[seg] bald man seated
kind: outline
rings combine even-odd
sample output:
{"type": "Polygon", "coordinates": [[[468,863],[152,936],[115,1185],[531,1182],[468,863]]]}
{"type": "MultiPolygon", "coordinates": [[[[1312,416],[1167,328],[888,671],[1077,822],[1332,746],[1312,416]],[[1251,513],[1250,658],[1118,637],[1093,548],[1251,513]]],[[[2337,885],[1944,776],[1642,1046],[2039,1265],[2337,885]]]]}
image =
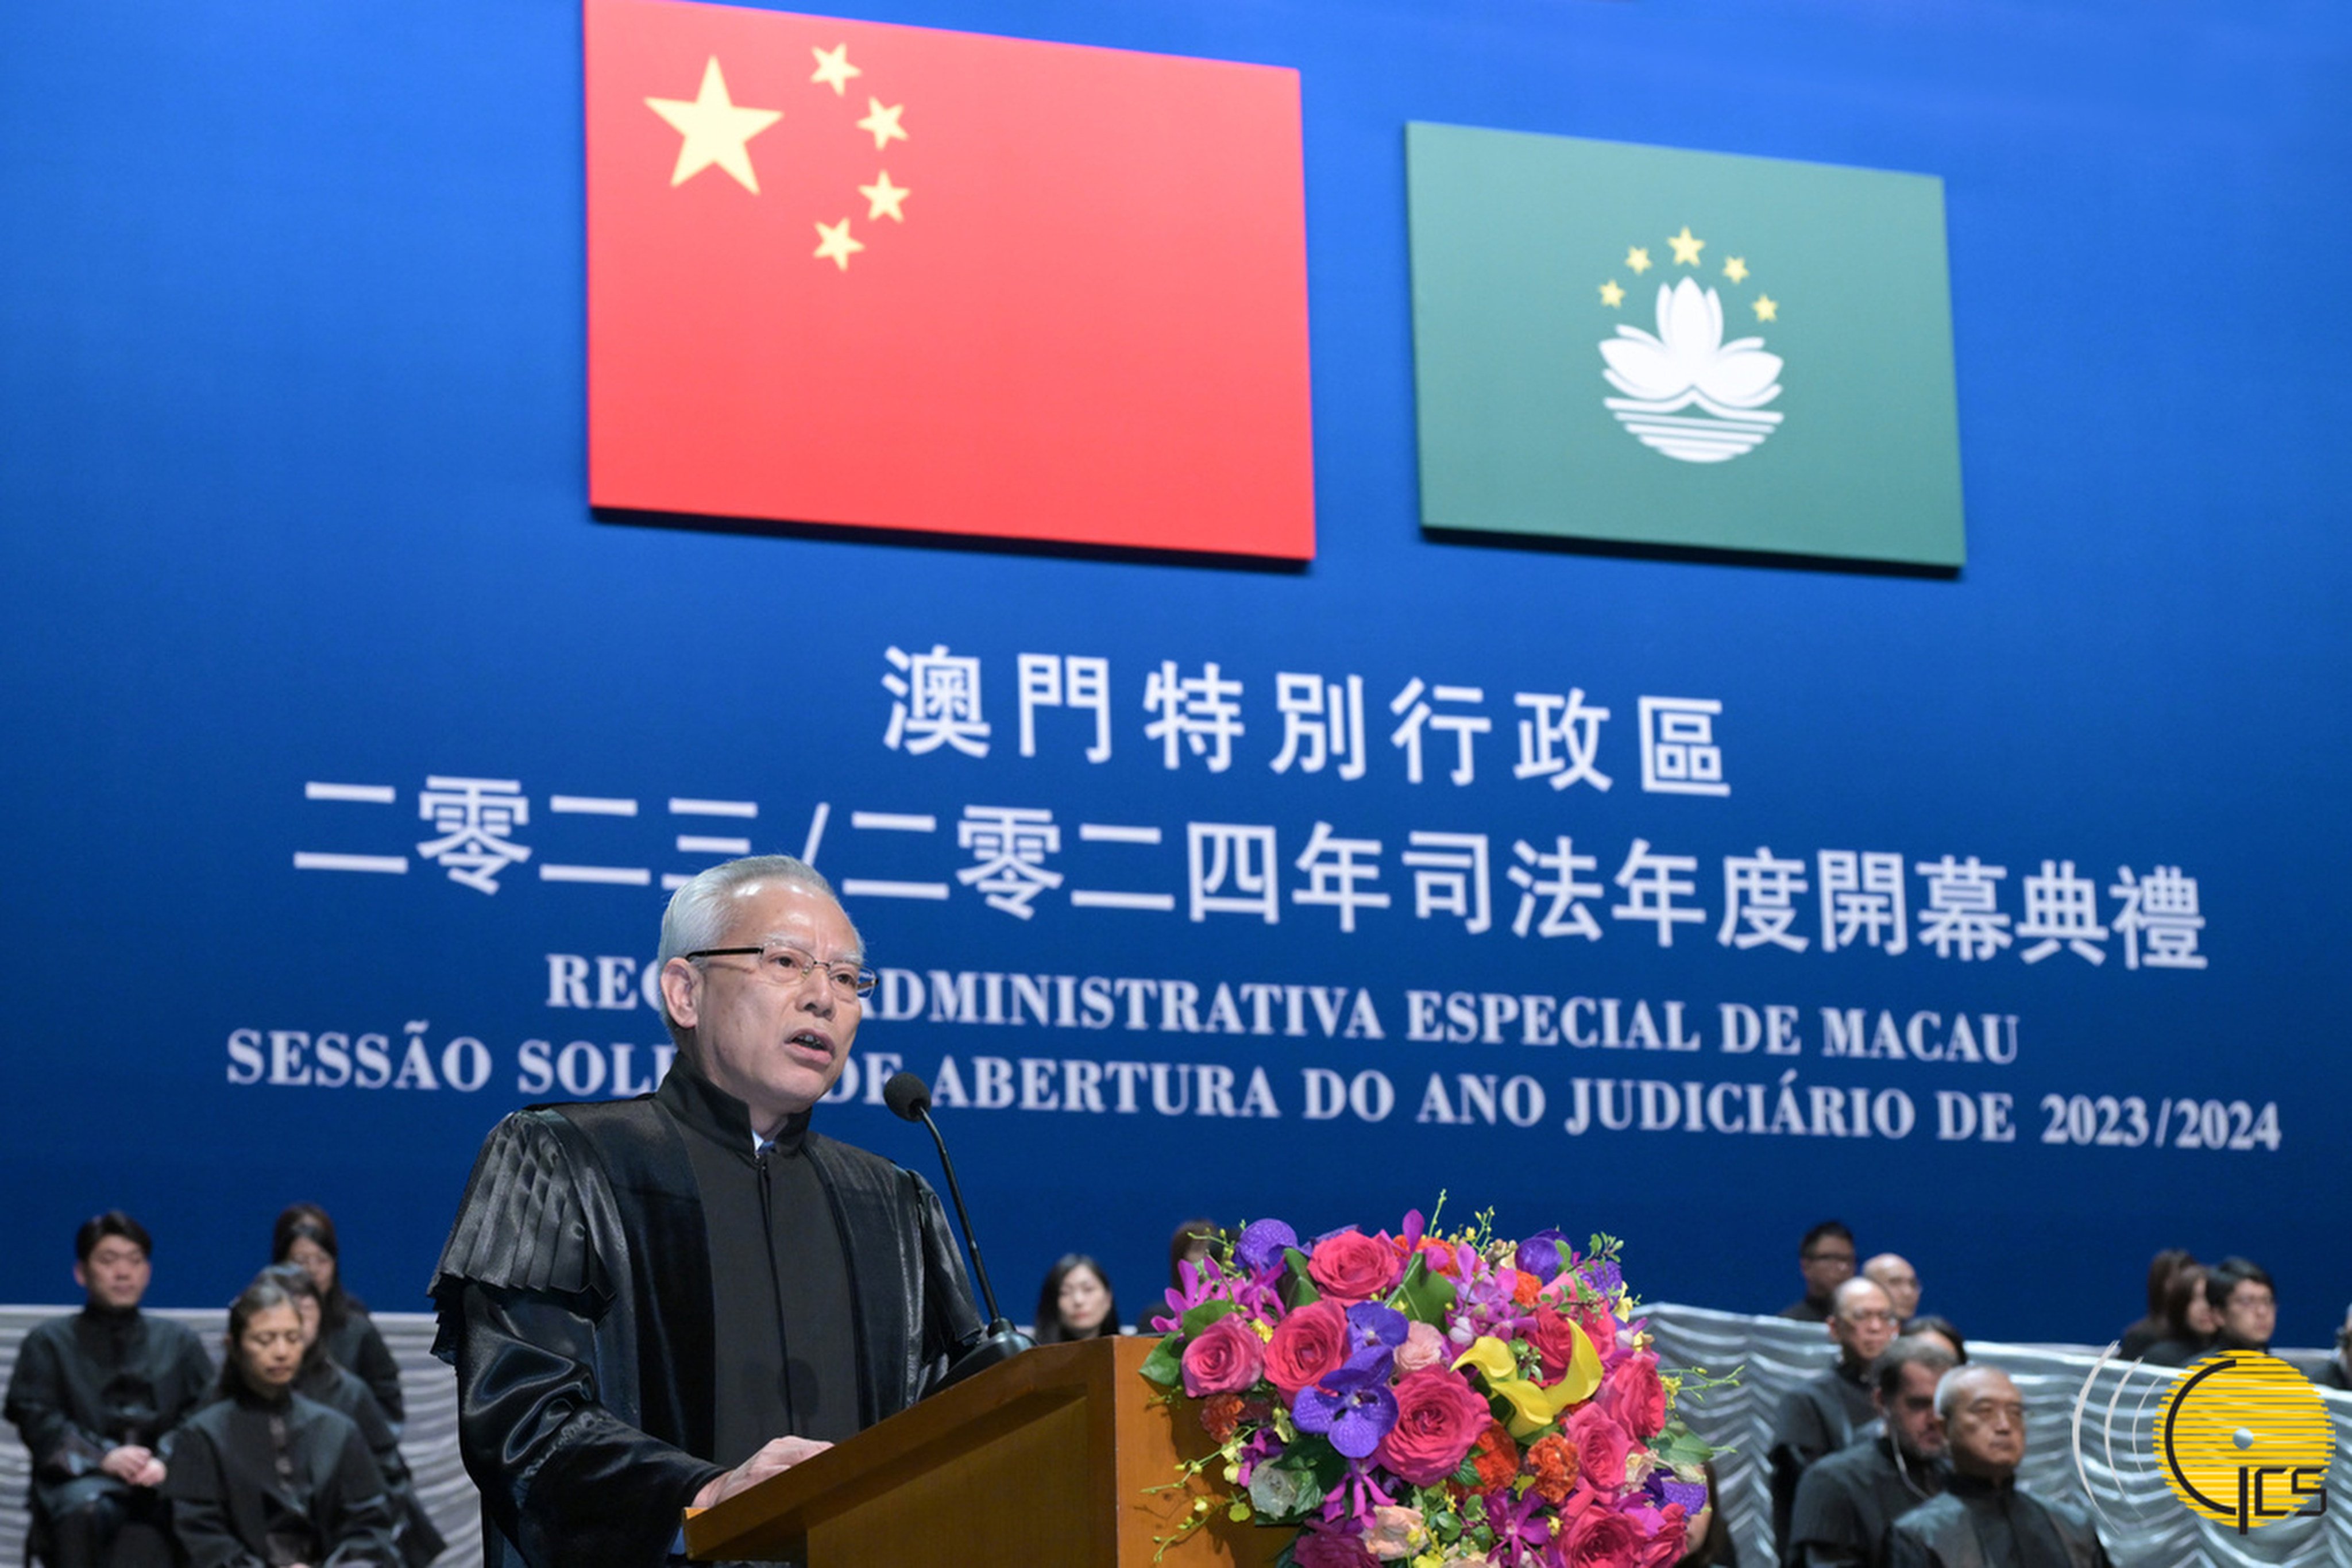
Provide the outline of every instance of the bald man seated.
{"type": "Polygon", "coordinates": [[[2045,1501],[2020,1489],[2014,1477],[2027,1448],[2023,1399],[2011,1378],[2000,1368],[1979,1364],[1959,1367],[1946,1374],[1937,1388],[1937,1409],[1953,1473],[1947,1492],[1901,1516],[1891,1528],[1887,1561],[1891,1568],[2112,1568],[2111,1561],[2089,1519],[2070,1505],[2045,1501]]]}

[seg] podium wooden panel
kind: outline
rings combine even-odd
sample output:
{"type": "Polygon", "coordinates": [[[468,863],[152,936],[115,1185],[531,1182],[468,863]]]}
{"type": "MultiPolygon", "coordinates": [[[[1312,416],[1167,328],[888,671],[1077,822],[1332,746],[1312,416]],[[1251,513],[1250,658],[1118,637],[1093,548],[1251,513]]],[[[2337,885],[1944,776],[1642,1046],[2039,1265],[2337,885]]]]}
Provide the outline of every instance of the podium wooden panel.
{"type": "MultiPolygon", "coordinates": [[[[1142,1568],[1207,1485],[1145,1496],[1145,1489],[1171,1480],[1179,1459],[1213,1447],[1191,1415],[1151,1402],[1157,1391],[1139,1375],[1153,1340],[1124,1337],[1041,1347],[976,1376],[714,1508],[688,1514],[688,1554],[702,1561],[792,1562],[811,1568],[926,1568],[927,1564],[1019,1563],[1027,1568],[1142,1568]]],[[[1263,1568],[1276,1556],[1290,1532],[1232,1522],[1221,1513],[1162,1559],[1164,1568],[1263,1568]]]]}

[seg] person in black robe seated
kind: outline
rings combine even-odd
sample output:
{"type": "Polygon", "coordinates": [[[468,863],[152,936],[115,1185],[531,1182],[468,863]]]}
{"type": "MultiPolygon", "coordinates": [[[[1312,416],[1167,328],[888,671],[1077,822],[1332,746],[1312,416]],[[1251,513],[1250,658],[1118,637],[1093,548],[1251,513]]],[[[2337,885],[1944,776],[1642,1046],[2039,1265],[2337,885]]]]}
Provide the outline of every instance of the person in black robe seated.
{"type": "Polygon", "coordinates": [[[1784,1559],[1789,1555],[1790,1514],[1800,1479],[1810,1466],[1847,1445],[1877,1415],[1868,1375],[1874,1362],[1895,1340],[1898,1324],[1885,1291],[1870,1279],[1853,1278],[1838,1286],[1833,1296],[1827,1332],[1840,1349],[1836,1363],[1792,1391],[1784,1401],[1774,1427],[1769,1458],[1776,1554],[1784,1559]]]}
{"type": "Polygon", "coordinates": [[[2213,1349],[2221,1323],[2207,1297],[2208,1269],[2191,1262],[2176,1271],[2166,1293],[2163,1338],[2147,1348],[2141,1358],[2148,1365],[2179,1367],[2187,1365],[2213,1349]]]}
{"type": "Polygon", "coordinates": [[[2274,1282],[2265,1269],[2243,1258],[2226,1258],[2210,1271],[2205,1281],[2205,1298],[2216,1320],[2215,1351],[2252,1350],[2267,1353],[2276,1328],[2277,1308],[2274,1282]]]}
{"type": "Polygon", "coordinates": [[[320,1332],[323,1316],[317,1282],[302,1266],[290,1262],[273,1266],[264,1273],[287,1291],[296,1306],[303,1337],[303,1355],[293,1384],[294,1392],[343,1414],[358,1426],[384,1479],[394,1513],[395,1541],[409,1568],[425,1568],[447,1545],[421,1503],[396,1434],[364,1383],[329,1356],[320,1332]]]}
{"type": "Polygon", "coordinates": [[[118,1209],[91,1218],[78,1230],[73,1277],[88,1299],[81,1313],[37,1325],[22,1342],[8,1386],[5,1412],[21,1436],[32,1463],[29,1546],[52,1568],[148,1567],[171,1562],[169,1511],[160,1490],[168,1474],[162,1452],[166,1438],[201,1404],[213,1379],[213,1365],[195,1334],[182,1324],[143,1315],[138,1309],[152,1277],[150,1234],[138,1222],[118,1209]]]}
{"type": "Polygon", "coordinates": [[[2014,1476],[2027,1448],[2023,1400],[2009,1374],[1998,1368],[1980,1364],[1958,1368],[1945,1376],[1937,1390],[1937,1405],[1953,1472],[1947,1493],[1902,1514],[1890,1529],[1888,1568],[2113,1568],[2107,1552],[2088,1517],[2070,1505],[2039,1500],[2018,1487],[2014,1476]]]}
{"type": "Polygon", "coordinates": [[[175,1533],[190,1568],[404,1568],[393,1538],[393,1514],[383,1479],[358,1426],[347,1416],[292,1391],[305,1347],[294,1298],[266,1272],[232,1302],[219,1397],[185,1423],[173,1443],[168,1489],[175,1533]]]}
{"type": "Polygon", "coordinates": [[[346,1291],[341,1283],[337,1234],[332,1219],[317,1205],[297,1202],[280,1213],[273,1228],[272,1262],[299,1264],[318,1286],[322,1311],[321,1336],[330,1358],[362,1379],[396,1435],[404,1424],[404,1399],[397,1363],[371,1319],[364,1303],[346,1291]]]}
{"type": "Polygon", "coordinates": [[[1795,1493],[1786,1562],[1790,1568],[1885,1568],[1886,1531],[1895,1518],[1945,1489],[1944,1437],[1936,1415],[1936,1394],[1940,1379],[1957,1364],[1946,1347],[1932,1339],[1906,1337],[1896,1340],[1874,1365],[1872,1380],[1885,1430],[1874,1437],[1855,1441],[1806,1469],[1795,1493]]]}
{"type": "Polygon", "coordinates": [[[790,857],[764,857],[709,868],[677,890],[664,919],[656,965],[664,1014],[679,1050],[656,1093],[635,1100],[529,1108],[502,1121],[484,1142],[431,1287],[441,1318],[435,1351],[457,1367],[460,1453],[483,1498],[488,1563],[652,1568],[677,1544],[681,1509],[710,1506],[914,1404],[983,1331],[938,1198],[919,1175],[812,1131],[810,1111],[843,1073],[873,980],[856,931],[821,875],[790,857]]]}
{"type": "Polygon", "coordinates": [[[1822,1322],[1829,1320],[1833,1294],[1839,1286],[1854,1277],[1858,1253],[1851,1230],[1840,1221],[1825,1220],[1808,1230],[1801,1238],[1799,1258],[1806,1292],[1801,1299],[1779,1311],[1779,1317],[1800,1321],[1822,1322]]]}
{"type": "Polygon", "coordinates": [[[2127,1361],[2140,1359],[2151,1347],[2167,1337],[2168,1328],[2165,1313],[2167,1295],[2173,1278],[2180,1268],[2196,1264],[2195,1257],[2186,1249],[2174,1247],[2158,1252],[2151,1261],[2147,1279],[2147,1314],[2126,1328],[2119,1338],[2117,1354],[2127,1361]]]}

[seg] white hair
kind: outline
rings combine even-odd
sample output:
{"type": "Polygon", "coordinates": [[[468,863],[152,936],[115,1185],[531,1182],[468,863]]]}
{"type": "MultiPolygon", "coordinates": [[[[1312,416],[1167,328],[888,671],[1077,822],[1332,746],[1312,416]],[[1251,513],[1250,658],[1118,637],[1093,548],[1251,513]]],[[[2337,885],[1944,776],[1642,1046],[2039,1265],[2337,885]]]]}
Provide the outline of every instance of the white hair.
{"type": "Polygon", "coordinates": [[[1935,1407],[1939,1418],[1948,1420],[1964,1390],[1964,1385],[1969,1378],[1991,1374],[2007,1375],[2003,1369],[1986,1363],[1968,1363],[1955,1366],[1939,1378],[1936,1390],[1935,1407]]]}
{"type": "MultiPolygon", "coordinates": [[[[804,861],[786,854],[736,858],[703,870],[677,889],[665,910],[655,963],[657,973],[671,959],[721,944],[730,920],[729,900],[747,887],[759,882],[781,883],[823,897],[840,910],[840,900],[827,879],[804,861]]],[[[664,1021],[675,1036],[678,1030],[664,997],[660,1005],[664,1021]]],[[[862,961],[865,948],[853,922],[849,922],[858,958],[862,961]]]]}

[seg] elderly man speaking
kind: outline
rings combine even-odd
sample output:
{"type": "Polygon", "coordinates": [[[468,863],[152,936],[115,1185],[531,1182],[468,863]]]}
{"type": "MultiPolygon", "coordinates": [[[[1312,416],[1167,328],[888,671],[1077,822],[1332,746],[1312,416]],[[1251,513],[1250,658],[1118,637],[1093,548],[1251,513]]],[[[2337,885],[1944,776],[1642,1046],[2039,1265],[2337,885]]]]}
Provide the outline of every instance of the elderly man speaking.
{"type": "Polygon", "coordinates": [[[858,934],[821,875],[788,856],[736,860],[704,871],[677,891],[662,921],[658,973],[664,1013],[679,1054],[655,1094],[630,1101],[530,1107],[502,1121],[484,1142],[431,1288],[441,1319],[436,1352],[458,1369],[460,1452],[483,1497],[488,1563],[654,1568],[674,1552],[684,1508],[713,1504],[913,1404],[982,1329],[937,1196],[919,1176],[811,1130],[812,1110],[844,1071],[873,982],[858,934]]]}

